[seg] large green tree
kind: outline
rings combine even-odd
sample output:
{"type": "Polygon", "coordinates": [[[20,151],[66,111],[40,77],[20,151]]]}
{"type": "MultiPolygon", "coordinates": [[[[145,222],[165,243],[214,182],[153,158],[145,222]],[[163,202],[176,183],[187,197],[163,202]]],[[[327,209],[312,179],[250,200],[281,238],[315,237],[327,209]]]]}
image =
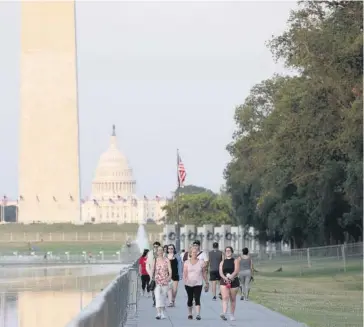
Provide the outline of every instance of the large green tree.
{"type": "Polygon", "coordinates": [[[362,2],[309,2],[301,3],[301,8],[291,14],[286,32],[272,39],[269,45],[277,60],[283,60],[288,67],[295,69],[300,73],[293,77],[276,76],[253,87],[244,104],[236,108],[235,117],[237,128],[233,141],[227,148],[233,158],[225,170],[228,191],[231,195],[234,209],[240,224],[254,227],[259,233],[259,238],[263,243],[267,240],[278,241],[282,239],[291,241],[293,245],[299,247],[317,244],[331,244],[350,239],[358,240],[362,233],[362,145],[362,81],[363,41],[362,2]]]}
{"type": "Polygon", "coordinates": [[[194,224],[198,226],[205,224],[212,224],[216,225],[225,224],[230,224],[234,222],[234,218],[231,201],[229,196],[215,194],[211,192],[199,192],[201,193],[180,194],[178,200],[174,199],[170,201],[164,208],[167,214],[166,221],[168,223],[173,223],[176,221],[177,211],[177,205],[178,209],[179,220],[181,224],[194,224]]]}

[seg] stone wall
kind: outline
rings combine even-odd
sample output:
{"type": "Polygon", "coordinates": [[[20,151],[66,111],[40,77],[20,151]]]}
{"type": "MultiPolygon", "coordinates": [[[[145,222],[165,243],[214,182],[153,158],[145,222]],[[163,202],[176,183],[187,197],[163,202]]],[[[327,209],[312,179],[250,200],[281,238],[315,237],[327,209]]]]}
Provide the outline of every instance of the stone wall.
{"type": "MultiPolygon", "coordinates": [[[[180,248],[187,250],[193,241],[198,240],[201,242],[201,248],[206,251],[211,251],[213,242],[218,242],[219,246],[219,249],[223,249],[227,246],[232,246],[235,252],[241,252],[244,247],[247,247],[251,253],[256,253],[269,251],[271,252],[278,248],[282,249],[287,248],[287,245],[282,243],[278,245],[268,242],[264,248],[259,243],[254,228],[245,229],[241,226],[236,226],[226,225],[216,226],[205,224],[205,225],[198,227],[194,225],[186,225],[181,227],[181,231],[180,248]]],[[[176,245],[176,226],[171,224],[172,225],[165,225],[160,237],[164,245],[171,243],[176,245]]]]}

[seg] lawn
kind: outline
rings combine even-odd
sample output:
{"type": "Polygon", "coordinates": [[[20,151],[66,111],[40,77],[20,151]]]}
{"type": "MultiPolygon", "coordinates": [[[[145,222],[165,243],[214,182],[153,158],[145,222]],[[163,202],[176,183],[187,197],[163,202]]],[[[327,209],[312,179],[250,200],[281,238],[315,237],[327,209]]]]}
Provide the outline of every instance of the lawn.
{"type": "MultiPolygon", "coordinates": [[[[0,233],[42,233],[65,232],[63,233],[72,232],[112,232],[119,233],[123,232],[128,233],[137,233],[139,225],[137,224],[117,224],[113,223],[91,224],[90,223],[82,225],[66,224],[41,224],[43,223],[31,224],[10,223],[6,224],[0,224],[0,233]]],[[[148,233],[161,233],[163,230],[163,225],[149,224],[144,224],[145,228],[148,233]]]]}
{"type": "MultiPolygon", "coordinates": [[[[35,242],[30,244],[34,252],[41,253],[51,251],[55,254],[59,253],[64,254],[64,252],[76,253],[80,253],[84,251],[89,252],[95,253],[100,251],[109,252],[114,252],[119,251],[122,246],[125,246],[119,242],[35,242]]],[[[0,254],[11,253],[16,251],[20,253],[30,253],[28,243],[22,242],[4,243],[0,242],[0,254]]]]}
{"type": "Polygon", "coordinates": [[[334,269],[334,264],[328,265],[328,269],[314,269],[310,272],[307,268],[302,275],[302,270],[297,271],[288,269],[281,272],[263,271],[256,273],[254,282],[252,286],[251,299],[256,302],[306,324],[310,327],[359,327],[363,326],[363,277],[362,260],[348,263],[346,273],[338,264],[334,269]]]}

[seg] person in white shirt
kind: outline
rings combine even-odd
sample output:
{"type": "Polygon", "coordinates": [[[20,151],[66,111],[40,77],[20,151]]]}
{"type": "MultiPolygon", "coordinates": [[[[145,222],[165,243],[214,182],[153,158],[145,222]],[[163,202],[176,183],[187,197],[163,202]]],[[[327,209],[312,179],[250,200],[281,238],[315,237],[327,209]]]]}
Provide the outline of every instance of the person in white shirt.
{"type": "MultiPolygon", "coordinates": [[[[153,243],[153,250],[148,252],[147,257],[146,266],[146,270],[149,276],[151,281],[154,278],[153,273],[154,273],[153,269],[155,260],[156,260],[157,254],[157,248],[161,246],[160,242],[157,241],[153,243]]],[[[156,304],[155,296],[154,292],[150,292],[152,293],[153,303],[154,308],[156,304]]]]}
{"type": "Polygon", "coordinates": [[[195,240],[192,245],[193,245],[193,248],[196,249],[197,253],[197,258],[200,260],[204,261],[206,267],[209,260],[208,256],[207,256],[206,252],[200,249],[200,242],[199,240],[195,240]]]}

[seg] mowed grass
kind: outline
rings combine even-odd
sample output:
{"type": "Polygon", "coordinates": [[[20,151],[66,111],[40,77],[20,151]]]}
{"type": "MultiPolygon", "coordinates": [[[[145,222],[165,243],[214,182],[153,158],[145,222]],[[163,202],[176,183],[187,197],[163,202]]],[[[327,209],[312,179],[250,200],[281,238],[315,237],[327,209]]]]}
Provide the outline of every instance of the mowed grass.
{"type": "MultiPolygon", "coordinates": [[[[120,250],[125,244],[121,244],[120,242],[96,242],[88,241],[86,242],[35,242],[31,243],[32,250],[36,253],[44,253],[50,251],[55,254],[59,253],[64,254],[64,252],[77,253],[82,253],[83,251],[95,253],[100,251],[109,252],[115,252],[120,250]]],[[[28,243],[24,242],[14,242],[10,243],[0,243],[0,254],[4,255],[6,253],[12,253],[16,251],[20,253],[29,253],[29,247],[28,243]]]]}
{"type": "MultiPolygon", "coordinates": [[[[41,233],[64,232],[78,232],[82,233],[93,232],[104,232],[127,233],[137,233],[139,225],[137,224],[117,224],[113,223],[91,224],[90,223],[82,225],[66,224],[46,224],[38,223],[32,224],[10,223],[5,224],[0,224],[0,233],[41,233]]],[[[149,224],[145,224],[144,226],[148,234],[149,233],[161,233],[163,230],[163,225],[149,224]]]]}
{"type": "MultiPolygon", "coordinates": [[[[79,253],[83,251],[95,253],[100,251],[109,252],[114,252],[119,251],[121,247],[125,245],[126,240],[104,241],[100,240],[68,241],[35,241],[37,233],[42,234],[52,233],[60,235],[59,233],[63,233],[67,236],[77,233],[86,238],[88,233],[102,233],[109,234],[109,238],[112,233],[124,233],[137,235],[139,224],[123,224],[119,225],[114,223],[94,224],[77,225],[69,224],[20,224],[10,223],[0,225],[0,234],[13,234],[15,239],[23,239],[25,235],[31,235],[30,245],[33,251],[41,253],[52,251],[54,254],[68,252],[75,253],[79,253]]],[[[10,254],[16,251],[20,253],[30,253],[28,241],[14,241],[12,242],[0,242],[0,255],[10,254]]],[[[144,224],[147,234],[157,235],[163,231],[163,225],[149,224],[144,224]]]]}
{"type": "MultiPolygon", "coordinates": [[[[303,323],[310,327],[359,327],[363,326],[363,271],[362,260],[357,260],[348,263],[344,272],[342,266],[335,262],[327,265],[327,269],[323,269],[321,265],[317,270],[314,266],[310,269],[306,268],[302,273],[302,268],[296,269],[283,268],[282,272],[274,272],[265,268],[262,272],[257,268],[258,272],[255,276],[255,280],[252,285],[251,298],[254,301],[303,323]]],[[[291,268],[295,267],[292,263],[291,268]]]]}

